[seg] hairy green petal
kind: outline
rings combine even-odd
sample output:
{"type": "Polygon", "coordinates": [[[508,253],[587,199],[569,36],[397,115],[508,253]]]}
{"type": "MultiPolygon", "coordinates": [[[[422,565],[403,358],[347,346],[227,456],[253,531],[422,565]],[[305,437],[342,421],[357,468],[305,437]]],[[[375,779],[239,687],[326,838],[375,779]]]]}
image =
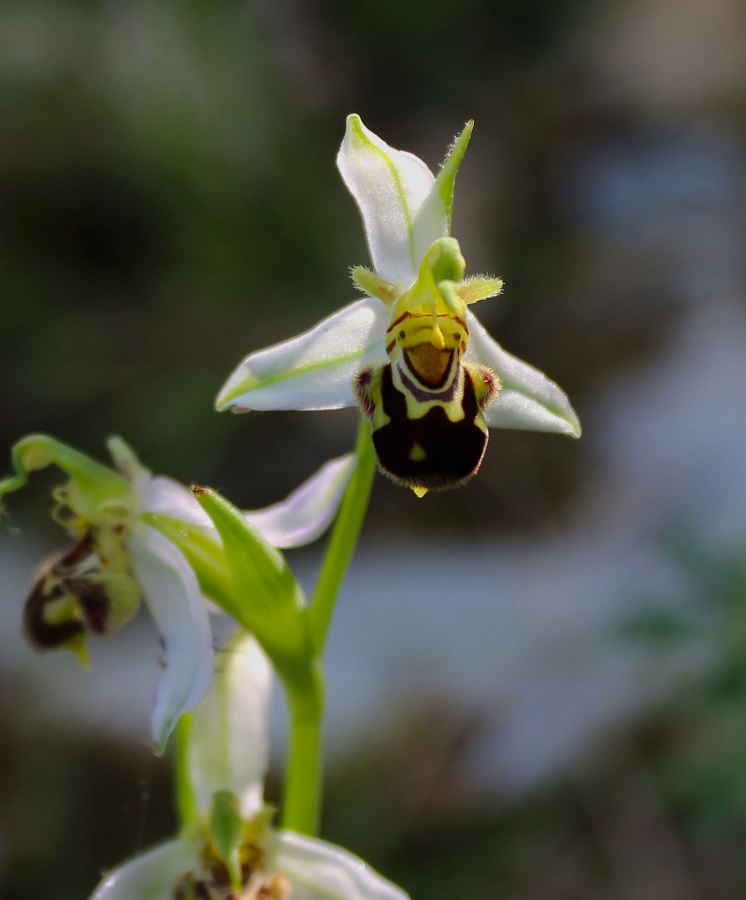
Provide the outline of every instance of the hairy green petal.
{"type": "Polygon", "coordinates": [[[436,178],[436,185],[445,206],[449,233],[451,227],[456,175],[469,143],[475,122],[471,120],[466,123],[462,132],[456,138],[436,178]]]}

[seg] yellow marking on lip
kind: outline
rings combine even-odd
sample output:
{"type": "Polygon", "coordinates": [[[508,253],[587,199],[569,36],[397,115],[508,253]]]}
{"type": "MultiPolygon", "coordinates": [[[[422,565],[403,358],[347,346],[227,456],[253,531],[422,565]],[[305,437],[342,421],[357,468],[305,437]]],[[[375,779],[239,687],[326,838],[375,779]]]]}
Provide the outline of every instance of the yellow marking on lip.
{"type": "MultiPolygon", "coordinates": [[[[390,332],[407,319],[426,319],[432,322],[433,316],[431,312],[424,312],[414,313],[407,311],[391,322],[387,328],[387,333],[390,332]]],[[[434,318],[455,322],[468,332],[468,326],[466,322],[462,317],[448,313],[438,313],[434,318]]],[[[418,327],[430,327],[429,323],[418,327]]]]}
{"type": "Polygon", "coordinates": [[[427,454],[423,447],[419,443],[415,443],[410,450],[409,455],[409,459],[415,462],[423,461],[427,458],[427,454]]]}

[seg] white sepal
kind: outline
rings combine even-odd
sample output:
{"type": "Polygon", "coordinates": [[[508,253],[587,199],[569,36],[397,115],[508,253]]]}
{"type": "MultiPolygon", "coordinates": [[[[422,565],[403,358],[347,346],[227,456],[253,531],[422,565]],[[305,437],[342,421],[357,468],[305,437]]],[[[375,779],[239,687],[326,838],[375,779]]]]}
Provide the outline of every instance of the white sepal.
{"type": "Polygon", "coordinates": [[[507,352],[495,341],[472,313],[467,310],[467,321],[470,333],[469,345],[464,358],[466,362],[484,364],[497,373],[502,383],[502,389],[496,401],[485,410],[485,421],[491,427],[557,432],[576,437],[580,437],[581,429],[578,417],[564,392],[540,371],[507,352]]]}
{"type": "Polygon", "coordinates": [[[155,476],[150,480],[141,493],[143,511],[160,515],[187,524],[213,529],[212,522],[196,500],[193,493],[189,488],[166,476],[155,476]]]}
{"type": "Polygon", "coordinates": [[[412,154],[394,149],[367,128],[356,114],[347,118],[346,132],[337,159],[337,165],[347,188],[353,196],[361,212],[371,259],[377,274],[388,281],[400,283],[405,288],[415,280],[421,260],[433,241],[448,234],[446,209],[432,174],[424,162],[412,154]]]}
{"type": "Polygon", "coordinates": [[[293,900],[408,900],[408,895],[402,890],[379,874],[358,857],[333,844],[285,830],[272,832],[266,846],[269,868],[286,878],[293,887],[293,900]]]}
{"type": "Polygon", "coordinates": [[[180,716],[194,707],[204,694],[213,676],[214,658],[211,629],[206,605],[193,570],[177,546],[153,528],[144,525],[127,536],[127,543],[130,551],[133,574],[139,582],[153,618],[165,644],[166,668],[157,688],[151,723],[152,731],[158,752],[162,752],[180,716]]]}
{"type": "Polygon", "coordinates": [[[356,373],[365,365],[385,358],[385,333],[388,326],[390,313],[381,301],[375,298],[365,298],[352,303],[324,319],[309,331],[289,340],[249,355],[241,362],[222,388],[215,403],[219,412],[233,407],[236,411],[280,409],[336,409],[354,405],[352,381],[356,373]]]}
{"type": "Polygon", "coordinates": [[[173,900],[174,885],[182,874],[198,867],[199,859],[197,849],[190,843],[179,838],[159,845],[151,850],[136,856],[127,862],[106,874],[91,896],[90,900],[173,900]]]}
{"type": "Polygon", "coordinates": [[[147,489],[151,479],[151,472],[140,461],[133,449],[120,436],[112,436],[105,442],[117,470],[132,486],[140,497],[147,489]]]}

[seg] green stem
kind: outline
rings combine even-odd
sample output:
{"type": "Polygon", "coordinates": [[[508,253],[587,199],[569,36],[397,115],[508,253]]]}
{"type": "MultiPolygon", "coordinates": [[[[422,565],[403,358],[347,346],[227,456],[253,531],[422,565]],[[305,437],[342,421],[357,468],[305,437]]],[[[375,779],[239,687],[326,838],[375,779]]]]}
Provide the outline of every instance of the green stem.
{"type": "Polygon", "coordinates": [[[198,819],[199,813],[197,808],[195,792],[191,781],[188,760],[189,745],[192,729],[192,719],[190,714],[183,714],[177,723],[176,738],[177,753],[176,760],[176,793],[177,807],[180,823],[180,828],[196,823],[198,819]]]}
{"type": "Polygon", "coordinates": [[[312,637],[316,656],[316,665],[310,678],[285,682],[290,724],[288,754],[283,803],[283,827],[313,836],[318,832],[322,791],[322,724],[324,691],[321,673],[321,660],[338,593],[354,551],[367,506],[375,471],[375,457],[368,424],[361,422],[356,449],[358,459],[356,468],[349,482],[327,551],[309,612],[312,637]]]}
{"type": "Polygon", "coordinates": [[[375,455],[370,435],[370,425],[361,419],[356,449],[358,459],[356,468],[348,484],[321,571],[310,610],[312,634],[317,654],[322,656],[337,597],[355,548],[367,507],[376,467],[375,455]]]}
{"type": "Polygon", "coordinates": [[[290,728],[287,763],[284,788],[282,822],[283,827],[306,835],[315,836],[318,832],[320,816],[322,773],[322,750],[323,686],[320,667],[316,665],[307,683],[300,692],[291,685],[285,685],[290,728]]]}

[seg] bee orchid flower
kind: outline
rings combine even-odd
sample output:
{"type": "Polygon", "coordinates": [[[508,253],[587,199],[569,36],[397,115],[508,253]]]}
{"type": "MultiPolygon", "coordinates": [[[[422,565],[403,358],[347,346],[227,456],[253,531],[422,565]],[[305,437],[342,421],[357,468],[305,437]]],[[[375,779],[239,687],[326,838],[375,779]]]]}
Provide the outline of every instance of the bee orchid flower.
{"type": "Polygon", "coordinates": [[[178,736],[183,739],[180,803],[185,824],[181,835],[131,859],[105,876],[90,900],[182,900],[199,897],[227,900],[407,900],[407,894],[339,846],[272,825],[272,811],[263,805],[263,784],[268,762],[268,717],[272,675],[270,664],[254,637],[239,631],[219,655],[218,672],[206,696],[187,718],[178,736]]]}
{"type": "Polygon", "coordinates": [[[579,437],[580,423],[564,392],[541,372],[505,351],[487,332],[468,307],[501,291],[502,281],[486,276],[465,277],[465,261],[457,241],[450,234],[455,178],[473,129],[470,122],[457,138],[437,177],[415,155],[394,149],[365,127],[358,115],[350,115],[336,164],[362,216],[373,269],[352,268],[353,282],[366,296],[334,313],[300,336],[247,356],[226,381],[216,400],[217,410],[334,409],[357,404],[370,423],[380,470],[418,493],[464,483],[478,470],[486,447],[489,427],[541,430],[579,437]]]}
{"type": "MultiPolygon", "coordinates": [[[[12,455],[16,474],[0,482],[0,499],[24,486],[32,472],[55,465],[67,475],[67,482],[52,493],[56,502],[53,517],[69,533],[73,546],[42,564],[24,607],[25,636],[38,651],[67,647],[87,665],[87,641],[90,635],[112,635],[133,617],[144,597],[165,646],[166,666],[156,692],[151,721],[152,734],[158,751],[162,752],[181,714],[193,707],[205,693],[213,674],[214,658],[207,600],[230,607],[223,594],[232,589],[228,567],[216,529],[188,488],[164,476],[152,476],[120,437],[107,441],[115,467],[107,467],[69,446],[46,435],[31,435],[16,443],[12,455]]],[[[299,546],[316,538],[331,522],[355,462],[351,455],[330,462],[280,504],[244,515],[269,543],[277,547],[299,546]]]]}

